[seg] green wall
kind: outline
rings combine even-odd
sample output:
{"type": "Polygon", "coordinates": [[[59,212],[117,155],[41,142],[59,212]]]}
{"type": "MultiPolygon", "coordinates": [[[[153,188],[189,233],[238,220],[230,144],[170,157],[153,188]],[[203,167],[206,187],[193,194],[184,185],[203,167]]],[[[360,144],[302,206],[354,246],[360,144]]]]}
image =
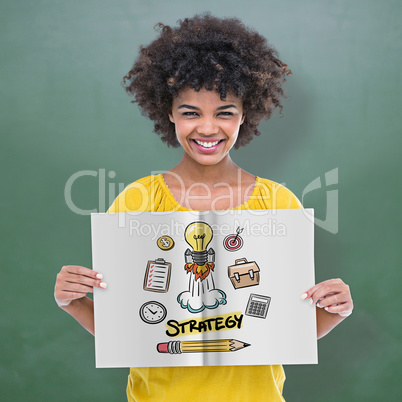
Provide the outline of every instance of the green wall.
{"type": "MultiPolygon", "coordinates": [[[[294,0],[241,2],[205,0],[201,2],[171,1],[18,0],[1,2],[0,22],[1,226],[0,392],[2,401],[124,401],[127,369],[94,369],[94,339],[55,305],[53,294],[55,278],[62,265],[75,264],[91,267],[90,218],[70,211],[64,197],[64,188],[71,175],[82,170],[114,172],[106,181],[106,192],[120,183],[127,184],[156,170],[168,170],[179,161],[182,151],[168,149],[152,131],[152,124],[142,117],[120,86],[121,78],[130,68],[140,44],[147,44],[156,36],[152,26],[159,21],[174,25],[177,19],[208,10],[219,16],[237,16],[267,37],[293,72],[286,85],[287,98],[282,119],[277,115],[260,126],[262,134],[247,147],[233,153],[233,159],[249,172],[284,183],[300,198],[307,184],[338,168],[339,181],[327,189],[337,190],[339,199],[339,231],[335,233],[316,227],[316,281],[339,276],[351,286],[355,307],[354,314],[319,343],[319,366],[286,366],[287,378],[284,395],[288,401],[399,401],[402,352],[399,302],[401,249],[401,117],[402,89],[401,78],[402,30],[400,23],[401,1],[294,0]]],[[[99,209],[97,177],[85,176],[75,183],[72,194],[74,203],[82,209],[99,209]]],[[[315,208],[317,217],[325,219],[326,191],[324,187],[304,196],[304,206],[315,208]]]]}

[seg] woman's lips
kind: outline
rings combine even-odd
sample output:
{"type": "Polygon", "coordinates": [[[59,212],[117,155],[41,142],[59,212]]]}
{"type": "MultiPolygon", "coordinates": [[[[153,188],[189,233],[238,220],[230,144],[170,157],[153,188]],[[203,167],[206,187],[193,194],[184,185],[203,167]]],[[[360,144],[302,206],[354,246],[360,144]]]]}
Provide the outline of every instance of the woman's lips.
{"type": "Polygon", "coordinates": [[[197,140],[192,139],[191,141],[192,141],[198,150],[204,153],[211,153],[217,150],[221,145],[224,141],[225,140],[217,140],[209,141],[197,140]],[[215,143],[216,141],[220,141],[215,145],[211,145],[213,146],[206,147],[198,143],[197,142],[210,143],[215,143]]]}

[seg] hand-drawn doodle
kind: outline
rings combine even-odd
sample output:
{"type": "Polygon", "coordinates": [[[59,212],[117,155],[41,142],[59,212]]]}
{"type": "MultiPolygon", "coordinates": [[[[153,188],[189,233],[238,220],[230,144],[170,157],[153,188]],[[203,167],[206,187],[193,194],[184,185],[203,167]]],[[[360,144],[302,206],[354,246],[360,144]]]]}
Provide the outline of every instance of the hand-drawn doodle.
{"type": "Polygon", "coordinates": [[[154,261],[148,261],[145,274],[144,281],[143,289],[148,291],[159,292],[167,293],[169,286],[170,282],[171,270],[171,263],[167,262],[162,258],[158,258],[154,261]]]}
{"type": "Polygon", "coordinates": [[[139,311],[140,317],[145,323],[152,324],[156,324],[161,322],[165,319],[167,315],[167,311],[166,307],[162,304],[156,301],[150,301],[145,303],[141,306],[139,311]]]}
{"type": "Polygon", "coordinates": [[[186,242],[192,247],[193,251],[188,248],[185,252],[185,270],[190,275],[189,280],[189,290],[183,292],[178,295],[177,300],[180,304],[182,308],[187,309],[192,313],[197,313],[202,311],[206,308],[211,309],[217,308],[220,304],[226,304],[226,294],[221,290],[215,288],[213,276],[215,253],[211,247],[208,251],[207,247],[213,236],[211,227],[206,222],[193,222],[186,227],[185,234],[186,242]]]}
{"type": "Polygon", "coordinates": [[[162,250],[166,251],[171,250],[174,246],[175,244],[173,240],[170,236],[162,236],[158,238],[157,243],[158,247],[162,250]]]}
{"type": "Polygon", "coordinates": [[[241,249],[243,245],[243,240],[241,236],[240,238],[240,232],[241,234],[244,228],[237,227],[236,231],[236,235],[232,234],[226,236],[223,242],[224,247],[227,251],[231,251],[231,252],[240,250],[241,249]]]}
{"type": "Polygon", "coordinates": [[[247,347],[252,345],[247,343],[233,339],[223,339],[219,340],[210,340],[188,341],[171,341],[157,344],[157,351],[160,353],[180,354],[183,353],[194,353],[217,352],[231,352],[239,350],[247,347]]]}
{"type": "Polygon", "coordinates": [[[195,319],[190,319],[179,321],[172,319],[168,320],[166,324],[167,329],[165,334],[171,337],[180,336],[201,333],[225,330],[234,329],[239,329],[242,327],[243,315],[241,312],[234,312],[218,316],[206,317],[208,318],[203,317],[195,319]]]}
{"type": "Polygon", "coordinates": [[[240,259],[236,259],[234,265],[228,267],[228,275],[235,289],[259,285],[260,277],[259,273],[260,269],[255,261],[248,261],[245,257],[240,259]]]}
{"type": "Polygon", "coordinates": [[[245,312],[246,315],[259,318],[266,318],[271,299],[271,297],[265,296],[264,295],[250,294],[250,295],[247,306],[245,312]]]}

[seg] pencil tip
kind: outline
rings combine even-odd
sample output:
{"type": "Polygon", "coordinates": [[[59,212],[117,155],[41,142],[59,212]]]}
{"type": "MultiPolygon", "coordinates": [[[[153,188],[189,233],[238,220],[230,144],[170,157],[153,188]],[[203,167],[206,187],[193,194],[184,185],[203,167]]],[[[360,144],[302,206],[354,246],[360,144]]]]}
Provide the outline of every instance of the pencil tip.
{"type": "Polygon", "coordinates": [[[252,345],[248,343],[244,343],[244,347],[247,347],[252,345]]]}

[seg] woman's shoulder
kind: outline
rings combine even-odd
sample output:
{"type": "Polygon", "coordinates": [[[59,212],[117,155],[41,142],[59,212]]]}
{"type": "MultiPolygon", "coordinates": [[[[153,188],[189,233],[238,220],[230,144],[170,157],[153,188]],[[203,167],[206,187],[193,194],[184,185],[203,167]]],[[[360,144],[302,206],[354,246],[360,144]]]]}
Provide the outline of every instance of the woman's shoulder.
{"type": "Polygon", "coordinates": [[[123,191],[119,194],[110,207],[107,212],[111,213],[122,212],[139,212],[162,211],[170,210],[174,209],[174,199],[171,199],[165,188],[161,173],[154,175],[150,175],[139,179],[126,186],[123,191]]]}
{"type": "MultiPolygon", "coordinates": [[[[126,186],[122,192],[117,197],[109,208],[107,212],[111,213],[126,212],[149,212],[154,211],[161,212],[168,211],[185,210],[177,202],[167,187],[161,173],[156,175],[150,175],[139,179],[126,186]]],[[[253,192],[245,204],[238,208],[243,209],[285,209],[302,208],[301,204],[297,197],[287,188],[284,185],[269,179],[263,178],[257,176],[255,182],[255,187],[253,192]]]]}
{"type": "Polygon", "coordinates": [[[301,208],[302,206],[300,202],[293,192],[283,185],[272,180],[257,176],[255,187],[253,194],[249,200],[250,207],[254,209],[288,209],[301,208]]]}

